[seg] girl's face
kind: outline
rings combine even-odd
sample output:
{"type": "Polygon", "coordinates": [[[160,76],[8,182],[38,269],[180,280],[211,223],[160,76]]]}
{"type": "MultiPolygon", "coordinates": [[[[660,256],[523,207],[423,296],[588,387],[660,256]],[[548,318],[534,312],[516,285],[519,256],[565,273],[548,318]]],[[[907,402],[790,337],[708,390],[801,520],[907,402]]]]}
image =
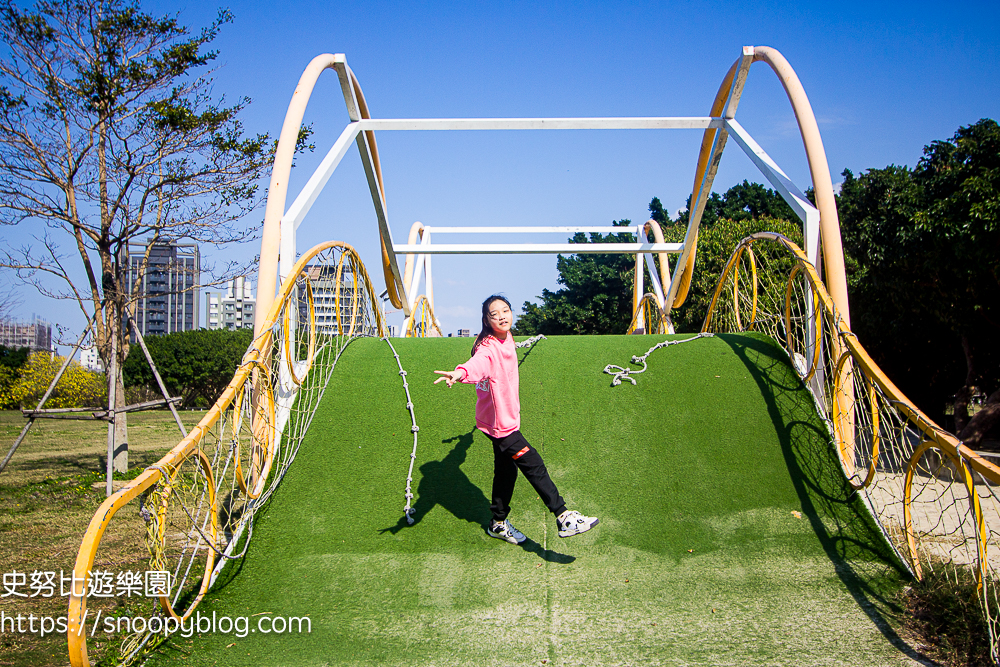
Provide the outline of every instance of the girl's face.
{"type": "Polygon", "coordinates": [[[498,299],[489,304],[489,309],[488,320],[495,333],[499,335],[501,338],[505,338],[512,326],[513,320],[511,309],[504,301],[498,299]]]}

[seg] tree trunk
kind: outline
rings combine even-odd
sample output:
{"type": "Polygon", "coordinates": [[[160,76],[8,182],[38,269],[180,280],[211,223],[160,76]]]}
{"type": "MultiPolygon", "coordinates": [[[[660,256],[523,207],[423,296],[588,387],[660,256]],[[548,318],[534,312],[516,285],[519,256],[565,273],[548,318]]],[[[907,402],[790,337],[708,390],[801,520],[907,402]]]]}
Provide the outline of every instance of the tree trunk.
{"type": "Polygon", "coordinates": [[[956,393],[953,408],[956,434],[961,433],[967,426],[969,422],[968,406],[971,399],[975,382],[975,373],[971,346],[967,336],[963,334],[961,338],[961,342],[967,367],[967,373],[964,386],[956,393]]]}
{"type": "Polygon", "coordinates": [[[992,393],[987,399],[982,408],[957,435],[965,445],[973,449],[978,449],[983,437],[1000,424],[1000,390],[992,393]]]}
{"type": "Polygon", "coordinates": [[[108,315],[105,328],[105,355],[105,366],[113,377],[109,377],[109,398],[111,394],[111,384],[114,383],[114,407],[115,413],[114,429],[113,472],[128,472],[128,442],[127,413],[121,411],[127,404],[123,379],[124,363],[128,353],[127,341],[123,327],[122,308],[114,301],[109,299],[105,307],[108,315]]]}
{"type": "Polygon", "coordinates": [[[127,413],[122,411],[127,405],[122,372],[124,360],[120,358],[116,369],[115,414],[115,441],[113,465],[114,472],[128,472],[128,442],[127,413]]]}

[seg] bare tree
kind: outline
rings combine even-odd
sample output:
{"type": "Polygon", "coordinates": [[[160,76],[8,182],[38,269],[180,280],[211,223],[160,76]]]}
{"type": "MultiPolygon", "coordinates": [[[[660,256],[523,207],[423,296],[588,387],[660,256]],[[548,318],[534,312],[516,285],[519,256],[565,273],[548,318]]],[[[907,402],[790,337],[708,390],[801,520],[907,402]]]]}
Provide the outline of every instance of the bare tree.
{"type": "Polygon", "coordinates": [[[0,280],[0,321],[6,321],[12,318],[15,311],[23,302],[12,286],[5,284],[0,280]]]}
{"type": "MultiPolygon", "coordinates": [[[[123,316],[141,296],[139,289],[153,243],[148,244],[135,281],[129,284],[128,247],[141,236],[156,243],[185,240],[216,245],[244,240],[255,231],[239,221],[261,201],[257,183],[268,165],[273,143],[266,135],[245,136],[238,115],[250,101],[241,97],[230,104],[213,94],[211,65],[218,53],[206,49],[232,15],[224,10],[213,23],[194,35],[172,15],[157,17],[143,12],[138,3],[119,0],[41,0],[31,9],[21,9],[9,0],[0,6],[0,34],[8,53],[0,59],[0,224],[29,226],[36,243],[0,249],[0,263],[49,297],[75,300],[87,318],[98,315],[94,339],[106,368],[115,368],[117,410],[125,406],[121,370],[130,348],[123,316]]],[[[115,470],[127,469],[127,430],[124,418],[116,423],[115,470]]]]}

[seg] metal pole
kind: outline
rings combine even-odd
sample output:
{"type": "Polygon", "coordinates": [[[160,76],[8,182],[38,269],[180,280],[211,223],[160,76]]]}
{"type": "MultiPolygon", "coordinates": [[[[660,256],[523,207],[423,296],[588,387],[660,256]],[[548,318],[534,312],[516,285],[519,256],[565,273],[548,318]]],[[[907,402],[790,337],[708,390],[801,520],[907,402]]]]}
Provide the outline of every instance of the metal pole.
{"type": "Polygon", "coordinates": [[[170,397],[147,347],[138,326],[130,314],[126,309],[126,316],[136,335],[140,346],[145,356],[159,387],[161,392],[169,407],[183,437],[187,437],[187,432],[170,397]]]}
{"type": "MultiPolygon", "coordinates": [[[[93,325],[94,320],[92,317],[75,346],[72,353],[67,356],[62,366],[55,376],[42,398],[39,402],[35,409],[40,410],[53,392],[55,387],[69,365],[93,325]]],[[[28,422],[23,428],[18,437],[7,454],[0,466],[0,473],[2,473],[6,466],[34,423],[35,415],[31,415],[28,422]]]]}
{"type": "MultiPolygon", "coordinates": [[[[109,397],[108,418],[107,451],[106,482],[106,496],[110,497],[113,493],[113,486],[112,482],[115,441],[116,419],[115,406],[116,400],[117,370],[117,343],[118,331],[111,332],[111,356],[108,377],[108,393],[109,397]]],[[[118,324],[120,329],[121,322],[120,318],[118,324]]]]}

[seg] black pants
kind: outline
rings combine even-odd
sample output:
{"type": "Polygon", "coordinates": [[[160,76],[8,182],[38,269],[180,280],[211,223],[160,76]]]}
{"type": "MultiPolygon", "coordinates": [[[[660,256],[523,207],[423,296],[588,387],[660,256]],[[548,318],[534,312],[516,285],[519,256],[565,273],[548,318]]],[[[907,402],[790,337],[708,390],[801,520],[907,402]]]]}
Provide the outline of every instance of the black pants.
{"type": "Polygon", "coordinates": [[[510,511],[510,504],[519,468],[548,509],[557,516],[566,510],[565,504],[550,476],[540,455],[524,438],[519,430],[501,438],[489,437],[493,444],[495,462],[491,509],[494,520],[499,522],[505,520],[510,511]]]}

